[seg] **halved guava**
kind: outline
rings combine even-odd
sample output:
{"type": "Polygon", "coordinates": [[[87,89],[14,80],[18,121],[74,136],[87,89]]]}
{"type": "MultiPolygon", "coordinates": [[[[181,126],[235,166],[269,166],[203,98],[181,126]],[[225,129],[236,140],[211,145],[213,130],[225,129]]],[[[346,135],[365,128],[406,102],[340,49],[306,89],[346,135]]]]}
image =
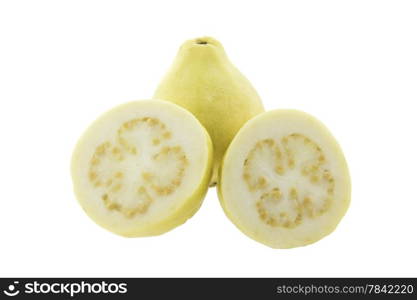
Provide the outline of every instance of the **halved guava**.
{"type": "Polygon", "coordinates": [[[297,110],[273,110],[259,115],[247,122],[234,138],[225,155],[222,165],[218,192],[221,204],[227,216],[245,234],[257,241],[274,248],[289,248],[302,246],[316,242],[333,231],[348,209],[351,189],[348,167],[341,149],[335,139],[324,125],[312,116],[297,110]]]}
{"type": "Polygon", "coordinates": [[[72,157],[72,177],[76,196],[85,212],[99,225],[117,234],[130,237],[155,235],[163,233],[183,223],[198,210],[207,191],[211,174],[212,162],[212,145],[208,133],[195,117],[183,108],[169,102],[156,100],[143,100],[120,105],[99,117],[86,131],[77,144],[72,157]]]}

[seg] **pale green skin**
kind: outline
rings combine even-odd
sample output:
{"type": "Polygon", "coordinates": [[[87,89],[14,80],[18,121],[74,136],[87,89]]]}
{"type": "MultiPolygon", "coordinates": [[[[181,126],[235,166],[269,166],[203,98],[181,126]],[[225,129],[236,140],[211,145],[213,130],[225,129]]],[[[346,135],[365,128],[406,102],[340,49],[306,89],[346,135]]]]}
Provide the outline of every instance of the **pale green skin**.
{"type": "Polygon", "coordinates": [[[173,102],[185,108],[194,114],[208,131],[213,141],[214,151],[213,177],[210,185],[215,185],[217,181],[218,169],[225,151],[239,129],[252,117],[264,111],[261,99],[251,84],[229,60],[221,44],[213,38],[204,37],[187,41],[182,45],[172,66],[156,90],[154,98],[173,102]]]}
{"type": "Polygon", "coordinates": [[[237,228],[243,233],[252,239],[256,241],[272,248],[286,249],[291,248],[305,246],[317,242],[334,231],[341,220],[346,213],[349,207],[351,198],[351,182],[347,163],[341,148],[336,140],[324,124],[312,116],[301,111],[295,110],[291,110],[277,109],[260,114],[249,121],[243,126],[233,140],[225,154],[222,163],[219,173],[219,183],[217,186],[217,192],[220,203],[226,215],[237,228]],[[315,124],[320,129],[322,136],[325,137],[341,167],[342,178],[337,183],[343,187],[344,193],[338,206],[338,213],[333,217],[332,221],[309,237],[308,241],[295,243],[292,241],[287,241],[279,237],[273,240],[264,238],[262,234],[256,233],[250,225],[238,216],[234,211],[230,209],[228,203],[230,199],[224,197],[225,192],[222,185],[225,181],[224,174],[225,168],[235,168],[229,162],[232,149],[240,148],[241,136],[245,135],[246,130],[257,126],[261,122],[269,119],[279,118],[284,115],[292,117],[296,119],[299,118],[307,119],[315,124]]]}
{"type": "Polygon", "coordinates": [[[197,212],[200,207],[207,192],[212,172],[212,144],[210,136],[206,131],[188,111],[174,104],[169,104],[164,101],[152,100],[143,100],[141,101],[135,101],[120,105],[105,113],[92,123],[80,138],[74,150],[71,162],[71,172],[74,192],[79,203],[87,215],[97,224],[111,232],[126,237],[139,237],[159,235],[171,230],[185,222],[197,212]],[[183,201],[183,205],[179,207],[168,216],[156,222],[135,228],[129,228],[123,229],[119,228],[115,228],[108,224],[99,213],[91,209],[88,204],[89,199],[85,197],[80,177],[80,173],[85,167],[79,164],[80,158],[83,154],[83,146],[88,143],[90,138],[98,132],[95,126],[102,119],[111,117],[112,113],[121,110],[127,109],[134,106],[143,105],[145,110],[148,102],[155,104],[159,102],[159,105],[171,105],[174,112],[185,114],[195,119],[197,126],[201,126],[203,132],[207,139],[208,154],[207,161],[200,184],[192,189],[188,198],[183,201]]]}

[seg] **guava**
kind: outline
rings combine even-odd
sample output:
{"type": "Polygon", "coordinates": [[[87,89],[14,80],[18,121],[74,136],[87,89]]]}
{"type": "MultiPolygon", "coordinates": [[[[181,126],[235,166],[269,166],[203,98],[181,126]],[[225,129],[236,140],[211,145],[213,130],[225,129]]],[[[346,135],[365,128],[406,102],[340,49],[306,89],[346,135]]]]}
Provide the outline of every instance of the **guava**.
{"type": "Polygon", "coordinates": [[[220,174],[220,183],[217,188],[220,201],[227,216],[242,232],[257,241],[273,248],[292,248],[314,243],[332,232],[345,214],[349,206],[351,189],[348,167],[341,148],[327,128],[318,120],[304,112],[293,110],[273,110],[259,115],[247,122],[240,130],[231,143],[224,157],[220,174]]]}
{"type": "Polygon", "coordinates": [[[75,148],[72,159],[71,167],[74,190],[79,203],[85,211],[96,223],[110,231],[126,237],[148,236],[161,234],[183,223],[198,210],[207,191],[211,176],[212,164],[212,143],[207,131],[190,112],[172,103],[154,100],[145,100],[132,102],[118,106],[99,117],[84,133],[75,148]]]}
{"type": "Polygon", "coordinates": [[[165,76],[154,94],[154,98],[173,102],[185,108],[194,114],[206,128],[212,139],[214,150],[214,169],[211,185],[215,185],[217,181],[218,171],[224,153],[234,136],[245,122],[264,110],[260,97],[251,84],[229,60],[220,42],[210,37],[203,37],[186,41],[180,48],[171,68],[165,76]]]}

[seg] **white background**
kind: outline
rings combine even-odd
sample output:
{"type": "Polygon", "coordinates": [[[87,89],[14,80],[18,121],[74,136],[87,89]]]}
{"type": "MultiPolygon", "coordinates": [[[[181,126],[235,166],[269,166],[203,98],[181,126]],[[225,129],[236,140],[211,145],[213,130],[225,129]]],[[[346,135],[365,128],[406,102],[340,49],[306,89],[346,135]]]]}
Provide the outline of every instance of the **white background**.
{"type": "Polygon", "coordinates": [[[0,276],[417,276],[417,134],[417,3],[413,1],[228,1],[153,1],[2,1],[0,5],[0,251],[0,276]],[[234,64],[249,78],[260,94],[267,109],[296,108],[313,114],[324,122],[340,142],[350,166],[353,188],[351,208],[334,233],[313,245],[289,250],[274,250],[253,241],[242,234],[223,214],[214,189],[210,190],[200,211],[185,224],[161,236],[149,238],[126,239],[112,234],[95,225],[83,212],[73,195],[69,169],[70,155],[80,134],[101,113],[123,102],[151,97],[159,81],[169,67],[182,41],[208,34],[221,41],[234,64]]]}

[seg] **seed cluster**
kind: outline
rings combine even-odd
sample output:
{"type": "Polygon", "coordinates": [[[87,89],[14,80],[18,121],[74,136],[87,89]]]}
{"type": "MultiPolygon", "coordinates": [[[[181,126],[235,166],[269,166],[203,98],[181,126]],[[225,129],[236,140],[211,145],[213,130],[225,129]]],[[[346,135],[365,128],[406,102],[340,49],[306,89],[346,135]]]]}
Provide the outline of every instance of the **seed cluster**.
{"type": "Polygon", "coordinates": [[[321,148],[309,138],[297,133],[293,133],[282,138],[278,141],[270,138],[258,141],[248,154],[243,165],[243,178],[250,192],[254,194],[257,200],[255,205],[261,220],[267,224],[274,227],[294,228],[300,224],[303,218],[315,218],[324,214],[331,206],[334,195],[335,182],[332,173],[326,167],[326,158],[321,148]],[[284,191],[279,186],[277,178],[282,178],[295,171],[313,185],[325,191],[319,199],[315,199],[308,190],[308,186],[303,186],[302,190],[295,185],[284,191]],[[266,166],[260,165],[259,160],[267,160],[270,164],[266,166]]]}
{"type": "Polygon", "coordinates": [[[175,176],[165,184],[158,184],[156,180],[154,175],[148,172],[143,172],[142,176],[145,181],[150,184],[151,188],[159,195],[168,195],[174,192],[180,185],[185,172],[186,167],[188,163],[186,156],[184,152],[180,146],[168,147],[170,146],[165,146],[157,153],[153,155],[152,159],[157,163],[163,166],[165,162],[173,161],[177,161],[175,176]]]}
{"type": "MultiPolygon", "coordinates": [[[[287,228],[293,228],[300,224],[302,217],[301,213],[299,209],[296,204],[296,201],[291,201],[291,210],[293,211],[288,212],[284,210],[273,212],[270,211],[270,207],[278,206],[283,196],[279,188],[276,187],[271,190],[261,195],[260,199],[256,203],[257,210],[260,217],[265,223],[271,226],[279,226],[287,228]]],[[[291,200],[295,200],[297,196],[296,189],[291,189],[290,196],[291,200]]]]}
{"type": "Polygon", "coordinates": [[[145,214],[150,206],[154,201],[153,193],[159,196],[166,196],[172,193],[180,186],[185,173],[188,161],[184,151],[180,145],[167,146],[166,144],[172,136],[172,134],[161,121],[155,118],[146,117],[131,120],[126,122],[117,130],[115,142],[106,141],[97,146],[91,158],[89,167],[88,176],[90,182],[94,188],[99,188],[102,192],[101,199],[108,210],[121,212],[124,216],[130,218],[138,214],[145,214]],[[127,188],[124,180],[128,180],[120,167],[120,163],[127,158],[144,155],[142,152],[150,153],[150,160],[155,164],[164,164],[175,161],[175,171],[171,178],[162,178],[157,174],[147,171],[139,170],[138,176],[141,180],[135,191],[129,196],[134,198],[129,201],[135,203],[134,207],[123,205],[120,192],[127,188]],[[153,151],[141,151],[135,144],[131,142],[136,137],[128,135],[136,133],[141,130],[147,130],[151,133],[145,137],[151,140],[149,144],[153,151]],[[111,166],[116,171],[105,172],[99,167],[105,164],[111,166]]]}

